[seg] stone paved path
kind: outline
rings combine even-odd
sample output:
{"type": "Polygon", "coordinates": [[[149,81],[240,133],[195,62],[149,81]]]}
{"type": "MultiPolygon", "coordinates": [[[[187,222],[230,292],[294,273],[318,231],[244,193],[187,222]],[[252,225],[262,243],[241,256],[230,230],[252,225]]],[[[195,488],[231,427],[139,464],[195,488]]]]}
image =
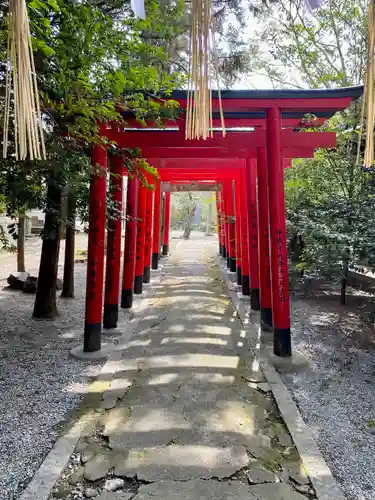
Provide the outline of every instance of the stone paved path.
{"type": "Polygon", "coordinates": [[[130,342],[119,352],[115,377],[102,395],[98,426],[81,440],[53,495],[63,498],[81,498],[95,495],[98,500],[206,500],[303,500],[315,497],[308,479],[303,473],[297,452],[287,431],[282,422],[257,362],[246,344],[246,335],[234,311],[214,260],[217,247],[217,241],[209,238],[203,246],[201,240],[180,241],[172,247],[172,255],[164,266],[165,275],[161,284],[156,287],[154,300],[130,342]]]}

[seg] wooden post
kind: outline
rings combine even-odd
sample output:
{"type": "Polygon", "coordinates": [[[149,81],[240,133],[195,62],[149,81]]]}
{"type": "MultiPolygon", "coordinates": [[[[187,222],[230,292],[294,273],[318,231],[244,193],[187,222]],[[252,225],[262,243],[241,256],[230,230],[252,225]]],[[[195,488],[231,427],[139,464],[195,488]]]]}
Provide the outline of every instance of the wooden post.
{"type": "Polygon", "coordinates": [[[241,207],[240,190],[239,177],[235,179],[234,184],[235,211],[235,232],[236,236],[235,241],[236,263],[236,268],[237,284],[242,286],[242,258],[241,249],[242,245],[241,224],[241,207]]]}
{"type": "Polygon", "coordinates": [[[259,261],[259,279],[260,301],[260,322],[262,330],[272,330],[272,308],[271,285],[270,255],[269,244],[269,216],[268,193],[268,186],[267,163],[266,152],[264,148],[258,148],[257,153],[257,162],[258,184],[257,199],[258,221],[258,239],[259,261]]]}
{"type": "Polygon", "coordinates": [[[163,229],[163,246],[162,253],[164,256],[168,255],[169,251],[169,241],[170,219],[170,210],[171,196],[170,192],[166,192],[165,195],[164,202],[164,206],[163,229]]]}
{"type": "Polygon", "coordinates": [[[240,173],[240,189],[239,193],[240,199],[240,211],[241,237],[242,275],[242,294],[246,296],[250,296],[250,288],[249,265],[249,252],[248,229],[247,197],[246,194],[246,173],[244,168],[241,168],[240,173]]]}
{"type": "Polygon", "coordinates": [[[149,283],[150,281],[151,258],[152,250],[152,219],[153,199],[154,191],[151,189],[147,189],[146,197],[145,220],[145,234],[144,257],[144,262],[143,283],[149,283]]]}
{"type": "Polygon", "coordinates": [[[111,195],[112,201],[116,204],[116,208],[121,215],[116,219],[109,219],[108,223],[107,238],[106,265],[105,292],[103,318],[103,326],[106,328],[116,328],[118,320],[119,298],[120,275],[121,259],[121,239],[123,183],[123,171],[124,159],[122,155],[112,157],[109,163],[110,167],[111,183],[112,188],[111,195]]]}
{"type": "Polygon", "coordinates": [[[258,231],[257,208],[257,189],[256,164],[253,160],[247,159],[246,162],[246,178],[248,214],[248,231],[249,253],[250,292],[251,309],[256,310],[260,310],[259,299],[259,273],[258,250],[258,231]]]}
{"type": "Polygon", "coordinates": [[[271,274],[272,298],[272,306],[274,341],[274,354],[283,357],[291,357],[291,339],[288,282],[288,269],[286,235],[284,188],[284,170],[282,158],[281,127],[281,113],[279,108],[272,108],[267,110],[267,124],[266,133],[269,207],[271,274]]]}
{"type": "Polygon", "coordinates": [[[224,193],[224,197],[226,201],[226,210],[227,228],[228,248],[227,248],[229,256],[228,261],[228,267],[231,272],[236,272],[236,255],[235,230],[234,211],[233,188],[233,180],[225,180],[224,183],[225,192],[224,193]]]}
{"type": "Polygon", "coordinates": [[[222,187],[220,195],[221,213],[222,236],[223,246],[223,252],[222,256],[227,263],[228,255],[228,251],[227,230],[226,209],[225,196],[224,183],[222,183],[222,187]]]}
{"type": "Polygon", "coordinates": [[[133,293],[135,272],[136,252],[137,224],[138,207],[137,209],[139,183],[138,179],[134,173],[128,175],[126,206],[126,223],[124,249],[123,272],[122,281],[121,304],[121,308],[131,308],[133,303],[133,293]]]}
{"type": "Polygon", "coordinates": [[[145,234],[145,226],[146,204],[147,188],[142,184],[140,184],[138,196],[138,222],[137,227],[136,250],[136,263],[135,267],[134,290],[134,294],[141,294],[143,289],[144,258],[145,234]]]}
{"type": "Polygon", "coordinates": [[[154,219],[153,228],[153,232],[152,255],[152,269],[158,269],[158,265],[160,254],[160,240],[161,218],[161,196],[160,181],[157,179],[155,189],[154,200],[153,221],[154,219]]]}
{"type": "Polygon", "coordinates": [[[216,194],[216,199],[217,219],[217,234],[219,242],[219,255],[223,257],[223,245],[222,230],[222,226],[221,203],[221,199],[220,201],[221,195],[221,191],[217,191],[216,194]]]}
{"type": "Polygon", "coordinates": [[[95,352],[101,350],[102,315],[105,242],[106,202],[106,184],[107,152],[103,147],[95,145],[92,150],[92,166],[100,165],[103,169],[103,172],[99,172],[98,175],[93,175],[91,179],[89,203],[89,220],[88,243],[86,293],[85,323],[84,336],[84,352],[95,352]]]}

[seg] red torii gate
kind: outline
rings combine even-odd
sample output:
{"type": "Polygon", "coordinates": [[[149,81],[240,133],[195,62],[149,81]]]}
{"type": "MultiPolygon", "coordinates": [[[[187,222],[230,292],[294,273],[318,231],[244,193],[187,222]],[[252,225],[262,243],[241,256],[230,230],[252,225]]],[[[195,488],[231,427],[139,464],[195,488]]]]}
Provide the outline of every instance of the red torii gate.
{"type": "MultiPolygon", "coordinates": [[[[184,119],[174,123],[166,122],[166,129],[143,129],[130,118],[127,129],[116,123],[101,127],[101,133],[121,147],[142,149],[142,155],[158,168],[161,176],[154,191],[147,190],[135,177],[129,176],[126,212],[127,218],[122,282],[121,307],[131,307],[133,294],[142,292],[142,282],[147,281],[150,262],[156,269],[160,250],[160,208],[161,204],[160,181],[213,181],[223,183],[217,202],[220,212],[225,215],[219,219],[220,254],[228,259],[229,269],[236,269],[236,255],[240,255],[241,273],[237,275],[245,293],[250,293],[252,308],[261,310],[261,321],[264,328],[274,328],[274,354],[281,356],[291,356],[291,348],[284,192],[284,168],[289,167],[291,158],[312,157],[316,148],[335,147],[335,132],[303,132],[304,127],[318,127],[336,112],[349,106],[351,102],[362,94],[362,86],[344,89],[314,90],[234,91],[222,91],[222,102],[228,134],[224,138],[220,132],[214,132],[214,137],[206,140],[185,140],[184,119]],[[233,219],[237,215],[236,241],[233,219]]],[[[103,297],[106,176],[93,176],[91,183],[89,213],[89,237],[84,342],[83,353],[97,353],[101,348],[102,320],[105,327],[116,327],[119,301],[121,225],[113,221],[107,237],[107,257],[103,319],[103,297]]],[[[163,253],[167,253],[170,209],[170,193],[164,193],[164,209],[163,253]]],[[[95,145],[92,152],[92,163],[107,169],[107,150],[95,145]]],[[[220,124],[218,94],[213,92],[213,127],[220,124]]],[[[177,91],[167,98],[177,100],[182,108],[186,108],[186,91],[177,91]]],[[[122,170],[123,160],[119,155],[112,160],[109,170],[116,174],[122,170]]],[[[115,187],[122,192],[122,176],[115,187]]]]}

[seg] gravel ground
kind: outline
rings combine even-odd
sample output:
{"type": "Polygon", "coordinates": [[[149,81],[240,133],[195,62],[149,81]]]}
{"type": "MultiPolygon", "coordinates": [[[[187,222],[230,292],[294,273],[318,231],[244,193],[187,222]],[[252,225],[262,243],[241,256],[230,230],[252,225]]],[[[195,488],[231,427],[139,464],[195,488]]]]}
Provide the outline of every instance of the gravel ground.
{"type": "Polygon", "coordinates": [[[332,285],[320,290],[310,290],[306,293],[294,293],[291,307],[293,348],[307,356],[313,362],[310,369],[297,374],[281,374],[284,382],[291,392],[323,455],[343,490],[348,500],[374,500],[375,496],[375,344],[374,328],[363,322],[363,309],[373,309],[373,293],[348,288],[348,306],[339,306],[339,288],[332,285]]]}
{"type": "Polygon", "coordinates": [[[329,300],[294,300],[292,306],[294,348],[307,355],[313,362],[312,369],[299,374],[287,375],[283,377],[300,409],[332,471],[342,486],[348,500],[373,500],[375,496],[375,406],[375,345],[373,341],[373,331],[364,324],[350,306],[346,308],[338,306],[338,295],[329,300]]]}
{"type": "MultiPolygon", "coordinates": [[[[41,240],[39,236],[34,235],[26,238],[25,243],[25,259],[27,271],[36,276],[38,272],[41,250],[41,240]]],[[[6,279],[12,271],[16,271],[16,265],[17,259],[16,254],[13,254],[0,250],[0,287],[1,285],[1,281],[6,279]]],[[[87,234],[83,233],[77,233],[75,236],[76,252],[87,249],[87,234]]],[[[61,240],[59,258],[59,265],[63,267],[64,260],[65,240],[61,240]]]]}
{"type": "MultiPolygon", "coordinates": [[[[85,264],[77,264],[76,269],[76,299],[58,299],[59,318],[52,320],[33,320],[31,314],[35,296],[3,288],[5,282],[1,281],[0,296],[0,462],[0,500],[16,500],[56,441],[63,422],[71,416],[71,411],[78,406],[84,395],[88,385],[98,374],[102,363],[90,364],[69,357],[69,350],[82,340],[84,314],[85,264]]],[[[110,333],[111,341],[120,336],[118,329],[116,334],[110,333]]],[[[129,321],[129,314],[122,316],[124,322],[129,321]]]]}

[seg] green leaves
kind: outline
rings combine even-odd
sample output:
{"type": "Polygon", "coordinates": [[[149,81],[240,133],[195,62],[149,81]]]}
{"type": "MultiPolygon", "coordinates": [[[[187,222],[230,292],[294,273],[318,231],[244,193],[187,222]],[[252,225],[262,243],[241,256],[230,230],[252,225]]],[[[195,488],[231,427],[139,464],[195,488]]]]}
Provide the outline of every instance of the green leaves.
{"type": "Polygon", "coordinates": [[[260,21],[251,42],[250,54],[253,71],[267,75],[275,86],[319,87],[330,88],[361,84],[367,59],[367,20],[368,2],[353,0],[332,0],[323,3],[321,7],[307,14],[303,3],[293,0],[289,2],[262,3],[257,14],[260,21]]]}
{"type": "Polygon", "coordinates": [[[355,165],[355,152],[350,153],[350,144],[346,140],[338,150],[327,152],[320,151],[314,160],[299,161],[290,169],[286,171],[286,184],[287,225],[290,241],[298,234],[303,238],[304,244],[303,254],[299,257],[299,266],[309,273],[322,275],[328,277],[341,277],[345,269],[344,265],[348,258],[351,267],[358,267],[364,258],[372,262],[375,246],[375,225],[372,220],[375,207],[375,189],[373,174],[364,171],[355,165]]]}
{"type": "MultiPolygon", "coordinates": [[[[301,237],[304,243],[303,250],[298,256],[297,266],[311,273],[335,277],[346,274],[348,259],[351,266],[356,266],[364,256],[371,259],[375,249],[374,198],[374,184],[368,173],[356,165],[360,102],[339,113],[327,122],[323,129],[336,131],[337,137],[337,147],[329,150],[317,150],[313,159],[295,160],[293,168],[285,171],[285,186],[288,234],[291,243],[301,237]]],[[[366,32],[368,3],[355,0],[331,0],[307,16],[302,4],[293,0],[274,4],[262,4],[257,14],[261,22],[252,42],[250,53],[253,60],[255,71],[267,75],[276,87],[325,88],[343,87],[362,83],[367,57],[367,37],[366,32]]]]}
{"type": "MultiPolygon", "coordinates": [[[[78,1],[64,0],[27,0],[38,84],[41,98],[47,150],[47,162],[15,162],[12,157],[0,161],[0,193],[4,194],[6,210],[11,215],[27,205],[47,210],[46,181],[53,179],[59,189],[63,191],[68,189],[77,194],[77,210],[82,219],[87,215],[88,187],[92,171],[89,152],[92,145],[107,142],[99,133],[99,124],[114,121],[122,122],[121,112],[125,111],[145,125],[149,119],[160,126],[164,118],[172,119],[178,116],[178,103],[152,99],[152,95],[161,92],[168,94],[185,83],[187,77],[175,63],[181,52],[176,48],[187,29],[184,0],[179,0],[165,6],[155,0],[148,2],[146,21],[136,20],[131,13],[129,2],[121,0],[94,2],[87,0],[78,1]],[[144,89],[152,94],[145,95],[139,91],[144,89]]],[[[3,74],[5,69],[4,56],[7,46],[5,4],[0,5],[0,70],[3,74]]],[[[153,166],[138,158],[139,150],[132,161],[139,165],[139,175],[145,177],[146,173],[155,178],[157,173],[153,166]]],[[[5,79],[1,78],[0,81],[4,87],[5,79]]]]}
{"type": "Polygon", "coordinates": [[[31,0],[28,5],[39,87],[50,126],[61,132],[68,133],[83,147],[100,141],[97,123],[120,119],[119,110],[126,109],[142,120],[149,116],[159,120],[159,112],[164,106],[149,99],[124,95],[124,91],[145,89],[155,92],[164,91],[169,92],[185,82],[185,76],[174,70],[169,60],[169,49],[172,42],[187,30],[182,22],[184,14],[184,3],[180,0],[172,5],[162,6],[156,1],[149,2],[146,21],[137,20],[131,15],[128,3],[123,1],[94,3],[89,1],[75,2],[63,0],[31,0]]]}

